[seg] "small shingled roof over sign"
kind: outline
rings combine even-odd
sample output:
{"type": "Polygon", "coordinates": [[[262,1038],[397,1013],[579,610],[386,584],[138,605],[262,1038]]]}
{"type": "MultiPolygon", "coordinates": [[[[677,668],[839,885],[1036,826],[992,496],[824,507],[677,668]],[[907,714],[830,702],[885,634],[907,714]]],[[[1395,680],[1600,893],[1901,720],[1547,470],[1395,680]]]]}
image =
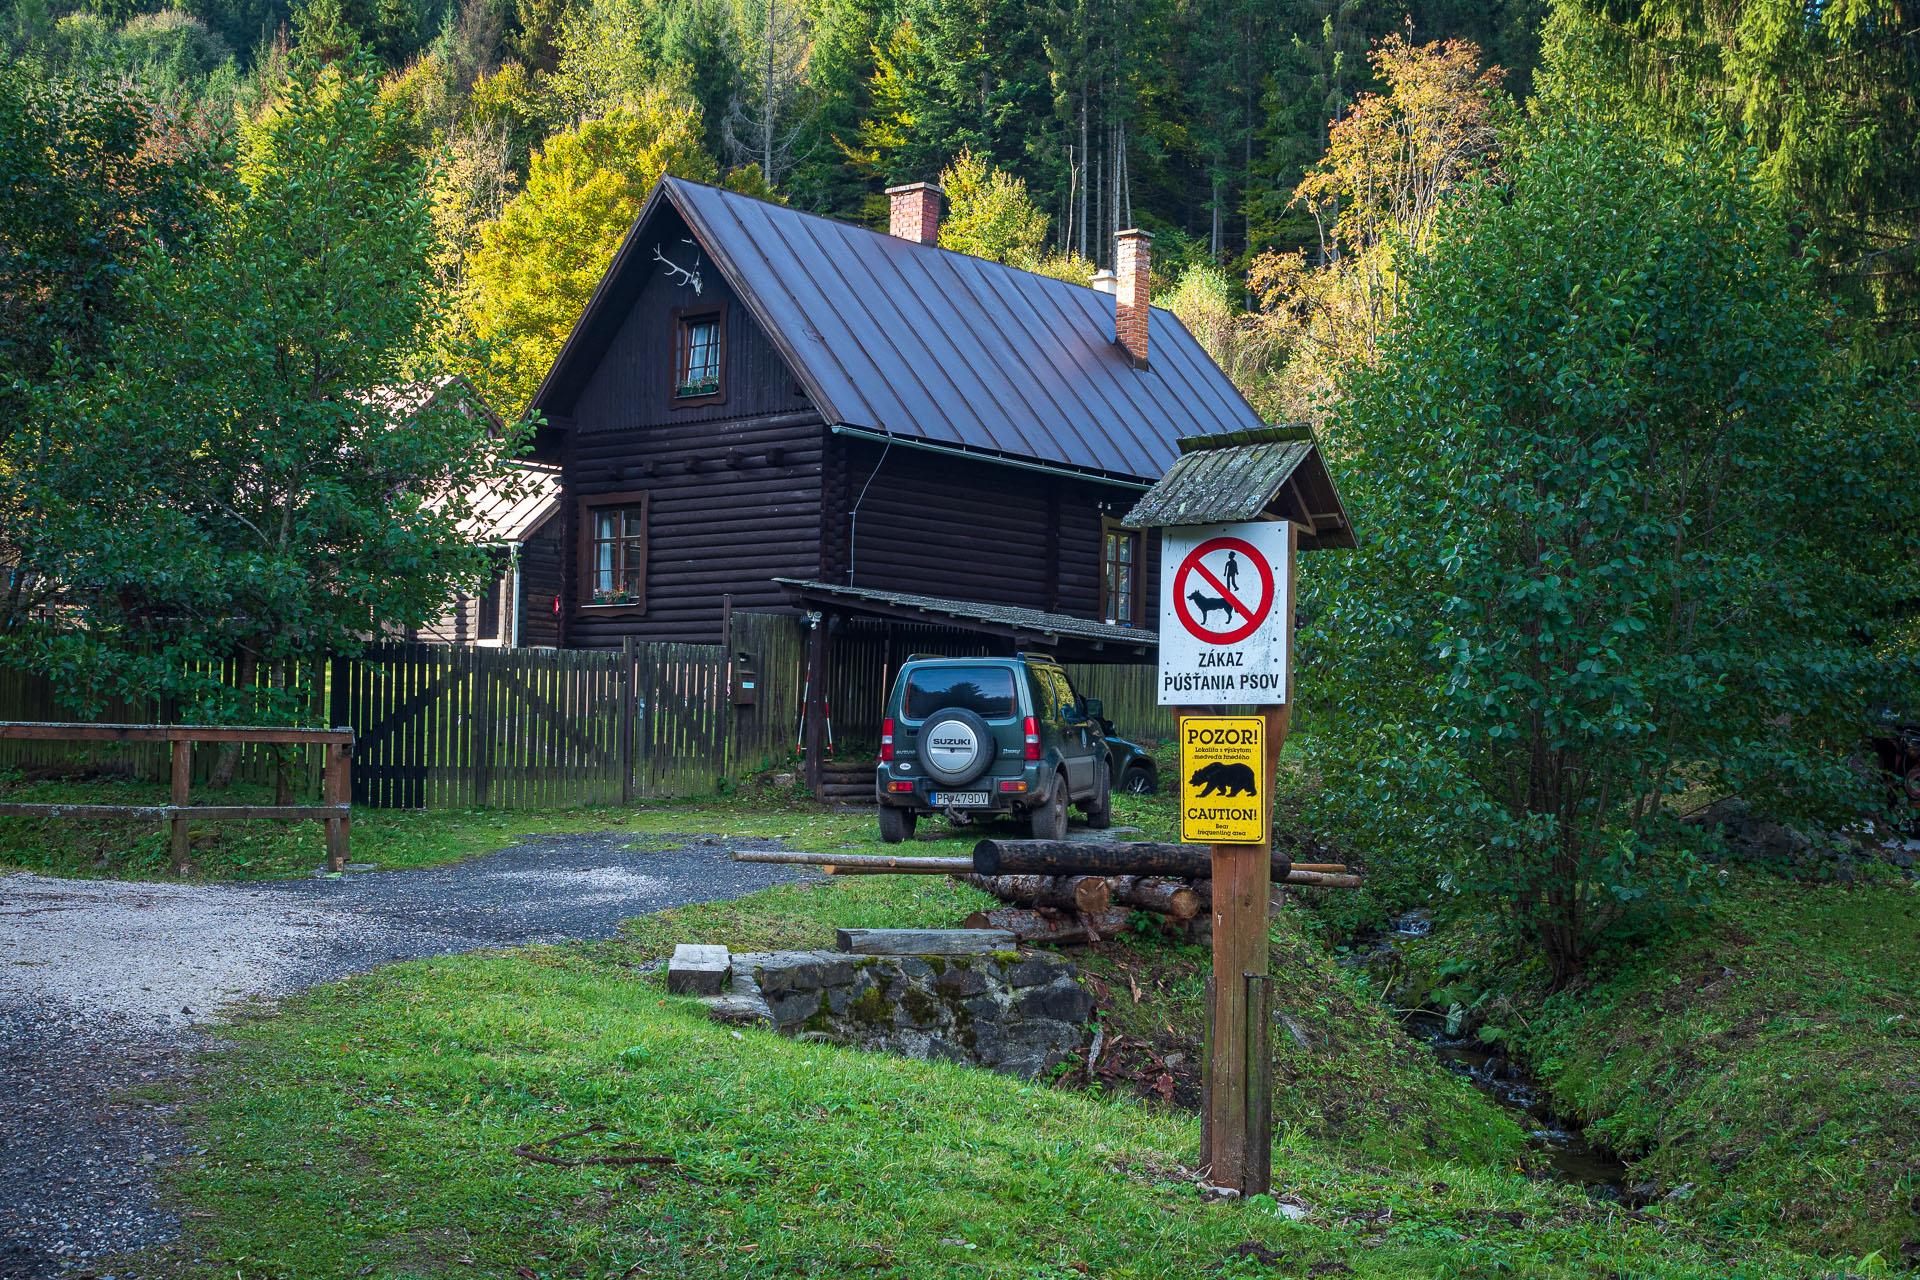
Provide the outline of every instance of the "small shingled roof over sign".
{"type": "Polygon", "coordinates": [[[1304,526],[1303,550],[1354,546],[1350,523],[1309,427],[1302,425],[1283,425],[1179,440],[1181,455],[1154,486],[1143,495],[1123,520],[1131,528],[1229,523],[1267,518],[1290,519],[1304,526]]]}

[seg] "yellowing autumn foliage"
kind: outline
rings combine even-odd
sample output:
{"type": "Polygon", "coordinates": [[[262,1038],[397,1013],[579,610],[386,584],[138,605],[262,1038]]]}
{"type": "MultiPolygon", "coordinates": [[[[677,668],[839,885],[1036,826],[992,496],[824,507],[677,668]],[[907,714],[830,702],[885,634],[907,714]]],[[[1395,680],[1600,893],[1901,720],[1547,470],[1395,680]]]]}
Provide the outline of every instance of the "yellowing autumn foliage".
{"type": "Polygon", "coordinates": [[[482,349],[476,376],[494,403],[511,412],[527,403],[567,337],[654,184],[667,174],[708,182],[717,177],[716,165],[703,148],[701,110],[686,92],[661,87],[605,116],[552,136],[533,156],[527,184],[479,234],[479,242],[467,265],[467,289],[462,309],[466,327],[482,349]]]}
{"type": "Polygon", "coordinates": [[[939,245],[948,249],[1028,269],[1037,267],[1048,230],[1048,218],[1031,201],[1024,181],[1009,174],[970,151],[963,151],[939,177],[950,208],[940,226],[939,245]]]}
{"type": "Polygon", "coordinates": [[[1304,252],[1260,254],[1250,265],[1248,284],[1259,306],[1243,323],[1261,332],[1238,336],[1242,347],[1258,347],[1285,365],[1280,385],[1261,389],[1271,402],[1260,407],[1294,417],[1313,417],[1340,369],[1369,362],[1400,308],[1400,276],[1393,257],[1399,249],[1427,250],[1438,210],[1472,177],[1492,171],[1506,99],[1499,92],[1504,73],[1497,67],[1482,69],[1480,49],[1467,41],[1451,40],[1418,46],[1396,34],[1383,40],[1370,55],[1387,91],[1362,96],[1347,115],[1332,125],[1327,153],[1295,190],[1295,201],[1313,213],[1321,233],[1320,261],[1311,264],[1304,252]]]}

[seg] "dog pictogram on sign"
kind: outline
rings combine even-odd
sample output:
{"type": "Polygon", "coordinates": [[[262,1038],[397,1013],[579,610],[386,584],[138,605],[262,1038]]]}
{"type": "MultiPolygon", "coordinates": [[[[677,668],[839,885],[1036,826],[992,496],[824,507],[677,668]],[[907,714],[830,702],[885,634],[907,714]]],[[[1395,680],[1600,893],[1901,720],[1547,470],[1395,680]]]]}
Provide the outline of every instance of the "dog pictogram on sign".
{"type": "Polygon", "coordinates": [[[1160,666],[1159,699],[1160,705],[1272,705],[1285,703],[1291,598],[1287,587],[1291,553],[1287,527],[1277,521],[1167,528],[1163,536],[1161,558],[1160,666]]]}
{"type": "Polygon", "coordinates": [[[1260,779],[1265,775],[1264,720],[1257,716],[1190,716],[1180,720],[1181,796],[1181,839],[1188,842],[1246,844],[1259,844],[1268,840],[1267,805],[1260,779]]]}
{"type": "Polygon", "coordinates": [[[1262,554],[1242,539],[1218,536],[1195,547],[1180,564],[1174,579],[1175,607],[1181,623],[1190,634],[1205,643],[1220,645],[1239,643],[1260,627],[1271,611],[1274,600],[1274,576],[1262,554]],[[1243,574],[1251,580],[1246,587],[1240,585],[1243,574]]]}

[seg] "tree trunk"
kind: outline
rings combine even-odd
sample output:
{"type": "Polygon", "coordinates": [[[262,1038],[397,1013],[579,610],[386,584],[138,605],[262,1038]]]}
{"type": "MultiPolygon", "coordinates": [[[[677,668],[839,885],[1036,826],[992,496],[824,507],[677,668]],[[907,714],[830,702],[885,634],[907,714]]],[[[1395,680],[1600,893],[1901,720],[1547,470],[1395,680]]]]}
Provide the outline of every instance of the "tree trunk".
{"type": "Polygon", "coordinates": [[[1194,888],[1178,880],[1155,877],[1128,877],[1114,895],[1114,900],[1122,905],[1163,914],[1177,921],[1186,921],[1197,915],[1203,906],[1202,899],[1194,888]]]}
{"type": "MultiPolygon", "coordinates": [[[[1184,879],[1204,878],[1213,874],[1210,848],[1202,845],[1110,840],[1092,841],[1056,841],[1025,839],[987,839],[976,843],[973,859],[975,873],[988,876],[1016,874],[1069,875],[1079,874],[1161,876],[1184,879]]],[[[1271,860],[1273,880],[1284,880],[1292,867],[1288,857],[1275,853],[1271,860]]]]}
{"type": "MultiPolygon", "coordinates": [[[[222,745],[209,779],[209,786],[214,789],[225,789],[231,785],[238,760],[240,744],[230,742],[222,745]]],[[[258,658],[250,653],[246,653],[240,658],[236,679],[237,688],[242,691],[250,690],[258,671],[258,658]]]]}
{"type": "Polygon", "coordinates": [[[970,929],[1002,929],[1012,932],[1023,943],[1083,943],[1117,935],[1126,928],[1130,914],[1122,908],[1110,908],[1093,916],[1082,916],[1077,913],[1008,906],[985,912],[976,912],[966,918],[960,927],[970,929]]]}
{"type": "Polygon", "coordinates": [[[1092,915],[1106,910],[1112,904],[1108,882],[1102,877],[1089,875],[1054,876],[1038,875],[1013,875],[993,877],[969,874],[957,878],[1010,904],[1029,907],[1046,907],[1092,915]]]}

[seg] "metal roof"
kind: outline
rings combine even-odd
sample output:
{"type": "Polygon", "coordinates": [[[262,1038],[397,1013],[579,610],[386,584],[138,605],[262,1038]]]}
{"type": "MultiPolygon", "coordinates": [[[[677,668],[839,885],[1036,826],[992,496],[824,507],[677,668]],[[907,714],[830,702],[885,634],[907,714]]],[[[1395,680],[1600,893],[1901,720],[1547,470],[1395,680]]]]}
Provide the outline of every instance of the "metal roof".
{"type": "Polygon", "coordinates": [[[521,543],[560,508],[561,468],[557,465],[525,461],[513,463],[512,473],[498,482],[484,482],[465,495],[471,505],[471,514],[460,522],[461,531],[476,542],[521,543]]]}
{"type": "Polygon", "coordinates": [[[1262,426],[1254,410],[1174,315],[1155,307],[1145,368],[1115,342],[1115,299],[1086,287],[670,176],[658,183],[533,402],[533,407],[562,416],[606,345],[603,328],[619,324],[637,291],[638,274],[653,270],[648,225],[670,203],[784,355],[828,423],[1099,473],[1153,479],[1175,460],[1178,438],[1262,426]]]}
{"type": "Polygon", "coordinates": [[[1303,425],[1287,425],[1180,440],[1181,456],[1127,513],[1123,523],[1131,527],[1213,524],[1268,518],[1292,520],[1303,526],[1301,545],[1305,550],[1355,546],[1351,525],[1310,429],[1303,425]]]}
{"type": "Polygon", "coordinates": [[[1114,647],[1107,660],[1125,660],[1129,651],[1157,652],[1158,636],[1155,632],[1026,608],[855,587],[816,581],[776,577],[772,580],[788,590],[788,594],[802,601],[844,603],[856,611],[969,630],[987,630],[1037,644],[1054,644],[1066,639],[1078,642],[1077,649],[1114,647]]]}

